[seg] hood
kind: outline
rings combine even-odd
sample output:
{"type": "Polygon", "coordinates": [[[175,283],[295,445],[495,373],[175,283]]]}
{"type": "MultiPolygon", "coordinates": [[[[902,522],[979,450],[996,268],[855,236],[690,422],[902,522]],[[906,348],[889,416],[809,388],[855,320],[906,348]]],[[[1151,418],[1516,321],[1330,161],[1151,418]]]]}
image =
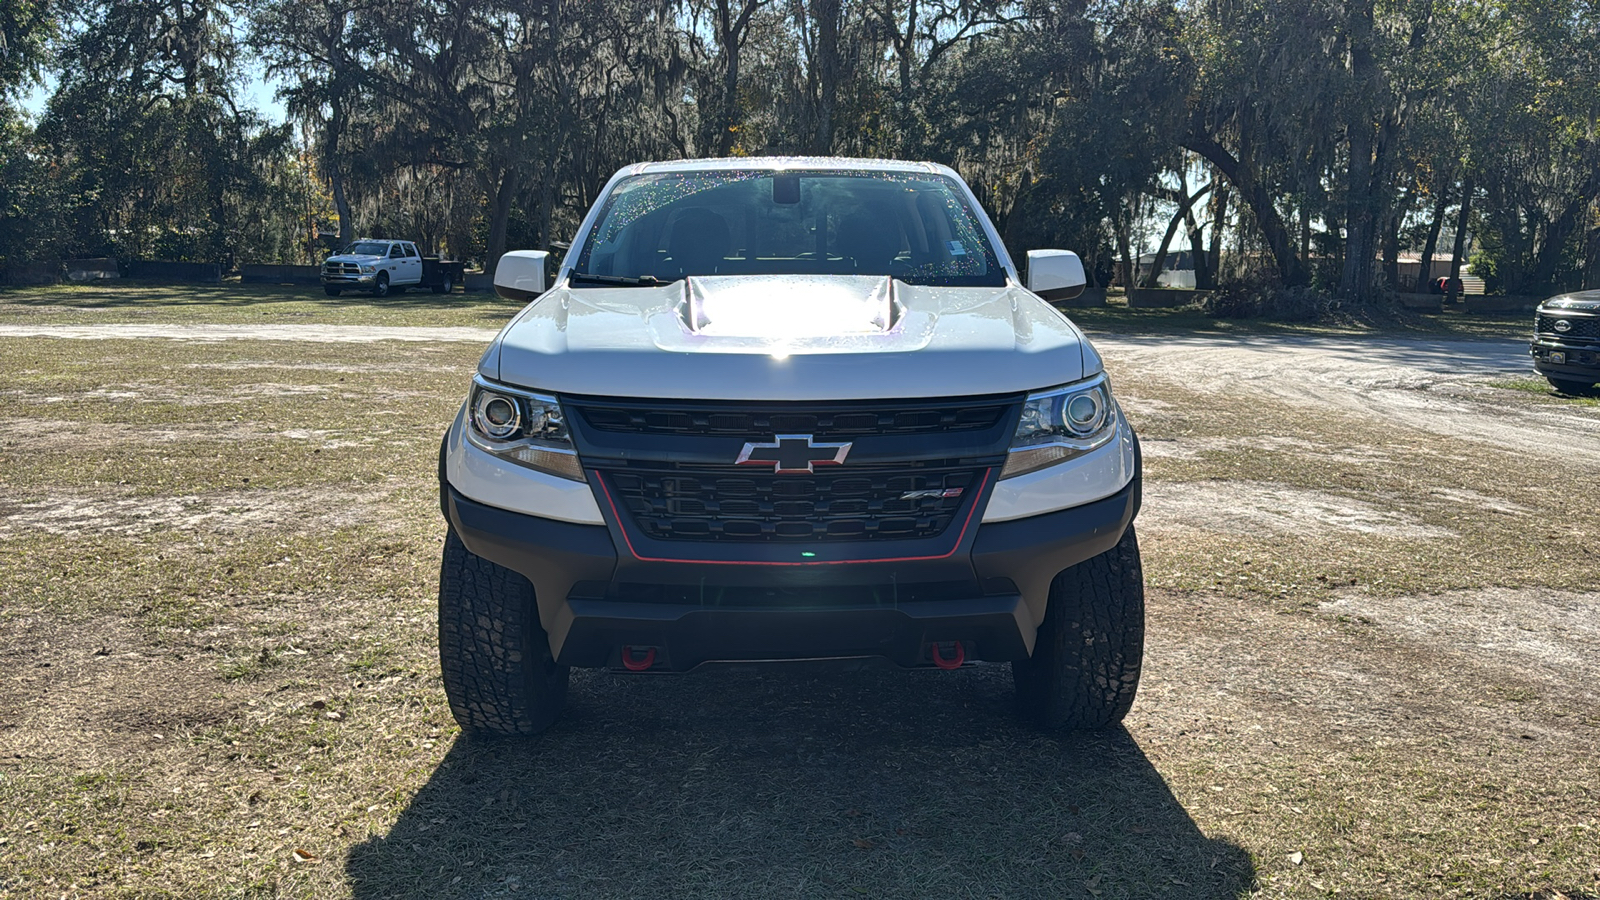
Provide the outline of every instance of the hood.
{"type": "Polygon", "coordinates": [[[491,379],[548,392],[623,397],[758,400],[872,399],[890,397],[936,397],[1013,393],[1075,381],[1100,370],[1100,360],[1078,329],[1053,308],[1019,286],[966,288],[913,286],[881,276],[715,276],[691,278],[660,287],[572,288],[560,284],[513,318],[485,355],[479,369],[491,379]]]}
{"type": "Polygon", "coordinates": [[[373,264],[380,261],[386,260],[388,257],[384,255],[337,254],[327,258],[324,262],[345,262],[369,264],[373,264]]]}
{"type": "Polygon", "coordinates": [[[1546,300],[1541,304],[1541,308],[1547,310],[1560,310],[1594,312],[1600,312],[1600,291],[1582,291],[1557,296],[1546,300]]]}

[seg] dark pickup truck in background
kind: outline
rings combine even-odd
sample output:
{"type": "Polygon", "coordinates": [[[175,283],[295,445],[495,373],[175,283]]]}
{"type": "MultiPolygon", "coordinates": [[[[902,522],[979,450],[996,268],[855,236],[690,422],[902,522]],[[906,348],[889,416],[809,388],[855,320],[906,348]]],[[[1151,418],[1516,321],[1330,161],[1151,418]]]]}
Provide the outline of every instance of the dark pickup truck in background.
{"type": "Polygon", "coordinates": [[[1578,393],[1586,391],[1600,382],[1600,291],[1586,291],[1559,295],[1544,301],[1537,310],[1534,337],[1530,349],[1535,370],[1549,381],[1554,388],[1566,393],[1578,393]]]}

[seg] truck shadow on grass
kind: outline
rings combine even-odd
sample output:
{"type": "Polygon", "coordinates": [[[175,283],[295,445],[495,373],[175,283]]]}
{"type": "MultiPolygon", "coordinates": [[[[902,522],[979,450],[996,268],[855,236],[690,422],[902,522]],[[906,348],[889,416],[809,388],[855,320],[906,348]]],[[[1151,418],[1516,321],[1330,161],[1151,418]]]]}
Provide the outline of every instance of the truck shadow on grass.
{"type": "Polygon", "coordinates": [[[1255,874],[1248,855],[1235,844],[1203,835],[1126,730],[1057,739],[1029,730],[1011,718],[1009,672],[988,665],[951,674],[871,670],[848,673],[720,670],[677,679],[575,673],[568,715],[543,736],[526,742],[459,740],[386,836],[375,836],[349,852],[346,871],[355,897],[1145,897],[1224,898],[1245,893],[1255,874]]]}

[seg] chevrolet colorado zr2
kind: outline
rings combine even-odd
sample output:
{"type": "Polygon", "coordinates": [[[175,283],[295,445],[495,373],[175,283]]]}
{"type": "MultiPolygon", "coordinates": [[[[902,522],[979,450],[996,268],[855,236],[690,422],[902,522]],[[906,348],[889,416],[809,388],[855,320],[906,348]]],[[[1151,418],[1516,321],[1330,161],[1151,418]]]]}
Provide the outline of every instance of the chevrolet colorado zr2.
{"type": "Polygon", "coordinates": [[[687,672],[708,663],[873,659],[908,668],[954,669],[979,662],[1010,664],[1020,713],[1048,729],[1084,729],[1119,723],[1135,699],[1144,639],[1143,579],[1133,521],[1140,507],[1141,453],[1094,347],[1049,301],[1077,296],[1086,284],[1081,260],[1065,250],[1029,251],[1025,281],[969,189],[951,168],[925,163],[836,159],[747,158],[636,164],[616,173],[597,198],[547,290],[543,251],[507,253],[495,271],[499,293],[530,301],[490,344],[440,450],[441,507],[448,522],[439,589],[439,641],[444,683],[453,713],[468,734],[535,734],[560,716],[572,666],[631,672],[687,672]]]}

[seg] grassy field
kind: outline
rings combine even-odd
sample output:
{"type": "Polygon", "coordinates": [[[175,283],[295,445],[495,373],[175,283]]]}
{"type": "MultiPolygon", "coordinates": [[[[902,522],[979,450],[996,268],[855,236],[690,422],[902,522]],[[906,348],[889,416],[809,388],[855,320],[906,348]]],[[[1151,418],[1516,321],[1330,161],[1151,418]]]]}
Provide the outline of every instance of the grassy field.
{"type": "Polygon", "coordinates": [[[260,324],[499,327],[523,305],[486,292],[437,295],[427,291],[411,291],[382,298],[351,292],[334,299],[317,287],[228,283],[213,285],[175,286],[124,281],[109,285],[71,285],[0,288],[0,325],[161,323],[249,325],[260,324]]]}
{"type": "MultiPolygon", "coordinates": [[[[1110,367],[1147,447],[1147,505],[1140,522],[1150,602],[1146,680],[1125,728],[1094,736],[1045,736],[1014,723],[1005,668],[986,665],[950,673],[717,670],[676,679],[575,672],[568,716],[530,743],[462,741],[437,679],[433,598],[441,539],[433,456],[482,347],[468,343],[0,339],[0,897],[968,897],[1181,898],[1312,897],[1600,897],[1600,507],[1571,501],[1573,486],[1600,483],[1600,465],[1580,458],[1563,467],[1488,443],[1407,432],[1356,414],[1251,394],[1219,395],[1168,371],[1110,367]]],[[[490,298],[331,299],[283,290],[240,300],[237,288],[0,291],[0,322],[314,323],[497,327],[517,308],[490,298]]],[[[1600,407],[1512,378],[1414,396],[1417,402],[1458,404],[1460,417],[1573,415],[1600,424],[1600,407]]],[[[1212,326],[1110,313],[1086,324],[1205,334],[1212,326]]]]}
{"type": "MultiPolygon", "coordinates": [[[[0,289],[0,325],[161,323],[246,325],[272,323],[498,327],[520,306],[490,293],[456,293],[446,296],[417,290],[380,299],[354,292],[332,299],[313,287],[227,283],[216,285],[177,286],[125,282],[108,285],[67,285],[0,289]]],[[[1118,297],[1102,308],[1068,310],[1086,329],[1125,334],[1184,332],[1226,334],[1437,334],[1477,338],[1526,336],[1531,324],[1531,314],[1469,315],[1455,308],[1434,316],[1398,311],[1342,317],[1330,322],[1285,324],[1256,319],[1223,319],[1206,316],[1193,309],[1128,309],[1118,297]]]]}

